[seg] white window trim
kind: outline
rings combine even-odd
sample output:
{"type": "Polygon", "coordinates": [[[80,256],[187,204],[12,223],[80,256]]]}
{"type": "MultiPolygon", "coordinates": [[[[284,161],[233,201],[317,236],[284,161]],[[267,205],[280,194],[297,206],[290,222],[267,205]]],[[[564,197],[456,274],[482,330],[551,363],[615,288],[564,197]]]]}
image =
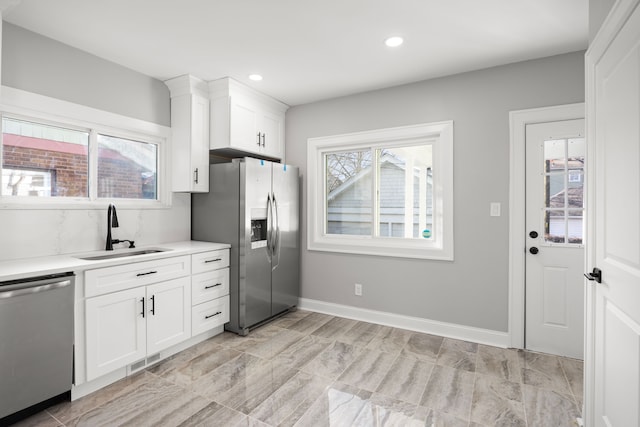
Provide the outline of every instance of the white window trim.
{"type": "Polygon", "coordinates": [[[308,198],[307,221],[307,250],[411,258],[442,260],[452,261],[454,257],[453,218],[453,121],[439,122],[383,129],[308,139],[307,154],[307,182],[308,198]],[[332,235],[325,234],[326,205],[325,200],[324,154],[341,150],[352,150],[375,146],[380,143],[385,146],[423,138],[433,144],[434,198],[433,214],[434,228],[432,238],[428,240],[358,236],[332,235]]]}
{"type": "MultiPolygon", "coordinates": [[[[91,131],[90,138],[97,138],[97,133],[145,142],[154,143],[158,145],[157,184],[157,200],[114,198],[96,198],[97,189],[90,186],[90,194],[88,198],[59,197],[43,198],[14,197],[0,196],[0,209],[102,209],[110,203],[116,204],[118,208],[131,209],[154,209],[171,207],[170,174],[170,163],[167,158],[170,148],[171,128],[142,120],[129,117],[5,86],[0,87],[0,112],[14,118],[26,120],[37,120],[67,128],[91,131]]],[[[97,158],[96,153],[91,151],[89,175],[96,174],[97,158]]],[[[90,150],[96,150],[97,144],[90,144],[90,150]]],[[[2,154],[0,149],[0,166],[2,163],[2,154]]]]}

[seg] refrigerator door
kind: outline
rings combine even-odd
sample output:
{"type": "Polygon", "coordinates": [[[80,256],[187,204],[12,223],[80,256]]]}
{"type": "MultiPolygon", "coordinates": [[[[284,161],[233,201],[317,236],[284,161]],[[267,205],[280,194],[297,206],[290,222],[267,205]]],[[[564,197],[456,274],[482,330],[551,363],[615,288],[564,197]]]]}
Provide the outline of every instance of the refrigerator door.
{"type": "Polygon", "coordinates": [[[272,316],[298,305],[299,290],[299,185],[298,168],[289,165],[273,163],[273,183],[274,217],[276,224],[274,232],[274,245],[272,269],[272,316]]]}
{"type": "Polygon", "coordinates": [[[269,223],[269,199],[271,195],[271,182],[272,168],[270,162],[250,158],[246,158],[241,165],[241,186],[240,203],[245,205],[239,210],[246,213],[240,228],[240,269],[239,273],[240,311],[244,316],[240,320],[240,328],[246,328],[268,319],[271,315],[271,257],[267,240],[269,223]]]}

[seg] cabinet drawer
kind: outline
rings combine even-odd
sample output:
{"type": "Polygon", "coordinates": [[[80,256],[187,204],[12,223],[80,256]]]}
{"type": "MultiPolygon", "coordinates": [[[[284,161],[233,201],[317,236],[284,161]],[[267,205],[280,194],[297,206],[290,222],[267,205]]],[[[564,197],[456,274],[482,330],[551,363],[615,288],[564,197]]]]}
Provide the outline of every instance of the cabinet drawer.
{"type": "Polygon", "coordinates": [[[215,327],[223,325],[229,321],[229,295],[217,299],[197,305],[192,308],[192,336],[195,336],[211,329],[215,327]]]}
{"type": "Polygon", "coordinates": [[[202,273],[192,276],[192,304],[195,305],[221,297],[229,294],[229,271],[228,267],[223,269],[202,273]]]}
{"type": "Polygon", "coordinates": [[[229,249],[221,249],[223,250],[212,251],[194,254],[192,256],[192,274],[196,274],[208,271],[212,271],[229,266],[229,249]]]}
{"type": "Polygon", "coordinates": [[[110,267],[88,270],[85,273],[85,296],[90,297],[149,284],[186,276],[191,273],[191,260],[189,255],[175,257],[136,263],[132,263],[110,267]]]}

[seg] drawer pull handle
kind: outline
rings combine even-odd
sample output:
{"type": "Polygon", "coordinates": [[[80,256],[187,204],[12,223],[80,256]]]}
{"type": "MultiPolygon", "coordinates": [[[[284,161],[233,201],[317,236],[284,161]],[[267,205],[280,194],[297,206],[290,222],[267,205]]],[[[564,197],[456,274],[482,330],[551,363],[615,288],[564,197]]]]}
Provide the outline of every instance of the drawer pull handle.
{"type": "Polygon", "coordinates": [[[205,319],[208,319],[216,316],[221,314],[223,313],[219,311],[211,315],[207,315],[206,314],[205,319]]]}
{"type": "Polygon", "coordinates": [[[156,274],[158,272],[156,271],[149,271],[151,272],[142,273],[138,273],[136,276],[138,277],[152,274],[156,274]]]}
{"type": "Polygon", "coordinates": [[[221,258],[218,258],[210,260],[205,260],[204,263],[208,263],[221,261],[223,259],[221,258]]]}
{"type": "Polygon", "coordinates": [[[205,289],[209,289],[220,286],[223,284],[221,283],[216,283],[215,285],[211,285],[205,286],[204,290],[205,289]]]}

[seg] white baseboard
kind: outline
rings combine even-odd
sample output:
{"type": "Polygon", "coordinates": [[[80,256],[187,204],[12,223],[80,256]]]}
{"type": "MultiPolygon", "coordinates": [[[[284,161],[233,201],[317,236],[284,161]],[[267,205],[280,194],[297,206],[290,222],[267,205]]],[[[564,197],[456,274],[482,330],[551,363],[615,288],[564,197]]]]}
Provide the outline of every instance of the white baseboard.
{"type": "Polygon", "coordinates": [[[415,317],[408,316],[338,304],[304,298],[300,298],[298,308],[304,310],[327,314],[399,328],[482,344],[505,348],[509,347],[509,337],[507,332],[497,331],[415,317]]]}

